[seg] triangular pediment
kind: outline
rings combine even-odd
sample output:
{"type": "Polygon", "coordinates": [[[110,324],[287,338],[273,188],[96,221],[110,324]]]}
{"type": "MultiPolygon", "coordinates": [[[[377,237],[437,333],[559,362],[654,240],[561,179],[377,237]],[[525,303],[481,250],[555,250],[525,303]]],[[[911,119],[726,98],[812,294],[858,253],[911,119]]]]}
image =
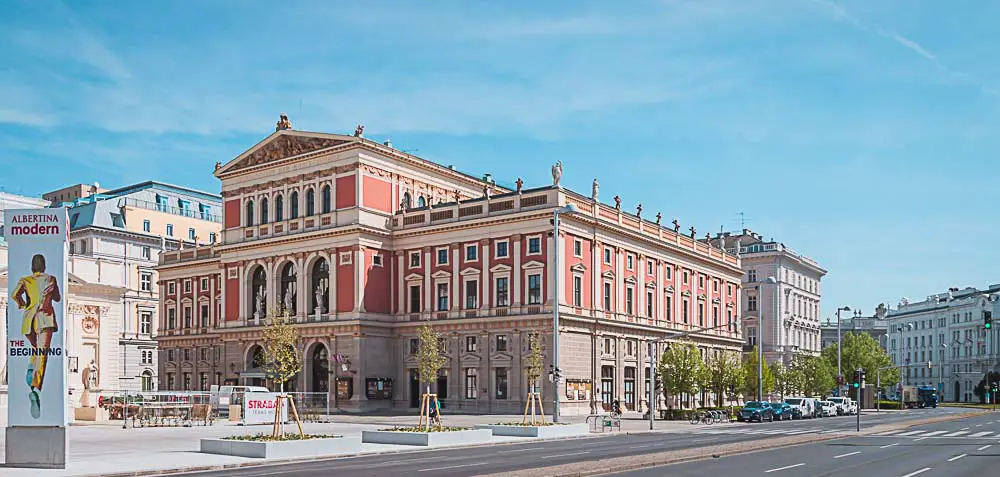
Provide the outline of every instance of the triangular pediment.
{"type": "Polygon", "coordinates": [[[543,268],[545,264],[539,261],[529,261],[522,265],[522,269],[543,268]]]}
{"type": "Polygon", "coordinates": [[[287,130],[277,131],[215,171],[217,177],[246,168],[274,162],[338,146],[352,142],[360,142],[359,138],[348,136],[287,130]]]}
{"type": "Polygon", "coordinates": [[[665,292],[672,293],[675,291],[674,287],[671,285],[669,285],[664,288],[664,290],[665,292]]]}
{"type": "Polygon", "coordinates": [[[584,272],[587,270],[586,266],[580,263],[577,263],[570,268],[571,271],[578,272],[584,272]]]}
{"type": "Polygon", "coordinates": [[[443,270],[441,270],[432,274],[431,276],[436,279],[447,278],[451,277],[451,273],[443,270]]]}
{"type": "Polygon", "coordinates": [[[465,276],[477,276],[481,274],[482,272],[478,269],[470,267],[463,269],[460,273],[460,275],[465,276]]]}
{"type": "Polygon", "coordinates": [[[404,279],[405,281],[409,281],[422,280],[423,278],[422,274],[416,273],[412,273],[410,274],[405,276],[404,279]]]}
{"type": "Polygon", "coordinates": [[[606,278],[607,279],[614,279],[615,275],[613,271],[612,270],[608,270],[602,273],[602,277],[606,278]]]}
{"type": "Polygon", "coordinates": [[[499,264],[492,267],[490,268],[490,272],[493,273],[501,273],[510,272],[511,268],[510,266],[503,264],[499,264]]]}

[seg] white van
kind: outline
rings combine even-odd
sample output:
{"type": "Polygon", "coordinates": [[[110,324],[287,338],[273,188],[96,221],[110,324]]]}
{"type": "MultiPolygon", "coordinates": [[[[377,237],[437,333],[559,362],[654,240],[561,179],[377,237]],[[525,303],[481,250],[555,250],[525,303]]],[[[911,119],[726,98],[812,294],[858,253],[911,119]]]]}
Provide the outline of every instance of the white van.
{"type": "Polygon", "coordinates": [[[792,415],[793,419],[798,419],[811,418],[815,417],[815,400],[811,398],[799,397],[790,397],[784,399],[784,402],[788,404],[792,407],[792,415]]]}
{"type": "Polygon", "coordinates": [[[236,386],[226,385],[217,388],[216,390],[214,385],[211,394],[211,402],[213,409],[220,410],[228,410],[228,406],[232,404],[241,404],[243,395],[248,392],[259,392],[266,393],[270,392],[267,388],[259,386],[236,386]]]}
{"type": "Polygon", "coordinates": [[[831,397],[827,400],[831,402],[836,406],[836,413],[838,416],[850,414],[850,398],[846,397],[831,397]]]}

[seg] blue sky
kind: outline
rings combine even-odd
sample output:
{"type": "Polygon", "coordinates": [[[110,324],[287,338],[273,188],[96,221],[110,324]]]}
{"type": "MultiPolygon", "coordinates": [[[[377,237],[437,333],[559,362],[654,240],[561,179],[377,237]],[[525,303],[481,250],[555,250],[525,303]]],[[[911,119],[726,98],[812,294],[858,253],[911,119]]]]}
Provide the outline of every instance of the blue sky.
{"type": "Polygon", "coordinates": [[[550,163],[564,161],[566,185],[585,192],[596,175],[606,201],[618,193],[628,209],[642,201],[644,210],[704,231],[739,230],[742,211],[750,228],[817,259],[830,272],[824,280],[824,317],[844,303],[870,311],[878,302],[920,298],[952,286],[983,286],[1000,280],[994,268],[999,258],[994,158],[1000,147],[1000,32],[994,27],[1000,8],[996,2],[829,1],[815,0],[720,0],[492,2],[478,1],[400,2],[267,1],[47,2],[4,0],[0,22],[0,188],[33,196],[72,183],[97,181],[110,188],[151,178],[217,192],[220,187],[210,172],[271,132],[280,111],[288,113],[296,129],[349,133],[362,122],[370,139],[391,138],[395,146],[433,160],[510,182],[521,175],[530,186],[548,182],[550,163]]]}

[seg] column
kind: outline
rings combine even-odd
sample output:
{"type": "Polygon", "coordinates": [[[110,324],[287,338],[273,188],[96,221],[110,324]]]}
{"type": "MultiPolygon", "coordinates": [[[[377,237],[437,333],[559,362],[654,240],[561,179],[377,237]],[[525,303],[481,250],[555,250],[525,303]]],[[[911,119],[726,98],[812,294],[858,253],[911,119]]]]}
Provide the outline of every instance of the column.
{"type": "Polygon", "coordinates": [[[269,308],[276,308],[277,304],[277,298],[281,295],[276,291],[280,286],[280,280],[277,276],[276,265],[276,260],[272,258],[268,260],[265,266],[267,271],[265,283],[266,283],[266,303],[265,316],[270,312],[269,308]]]}
{"type": "Polygon", "coordinates": [[[303,317],[304,321],[308,321],[308,317],[314,311],[308,309],[310,292],[308,285],[308,272],[305,267],[306,260],[303,255],[298,255],[295,261],[297,273],[296,280],[297,292],[296,297],[297,305],[297,315],[303,317]]]}
{"type": "Polygon", "coordinates": [[[329,288],[329,307],[328,307],[331,319],[335,319],[338,311],[338,290],[337,271],[339,267],[339,254],[336,247],[329,252],[329,288]]]}
{"type": "Polygon", "coordinates": [[[635,299],[636,305],[635,314],[638,316],[645,316],[646,296],[645,282],[646,272],[646,257],[642,255],[637,255],[636,260],[637,283],[635,293],[636,295],[635,299]]]}
{"type": "Polygon", "coordinates": [[[591,284],[592,293],[591,294],[591,301],[590,305],[592,310],[599,311],[603,310],[603,290],[601,277],[603,256],[601,243],[595,239],[592,243],[591,284]]]}
{"type": "Polygon", "coordinates": [[[555,269],[555,259],[556,255],[555,248],[555,240],[551,237],[546,237],[546,244],[547,260],[546,267],[546,280],[547,284],[546,301],[549,304],[554,304],[554,300],[556,295],[555,288],[555,276],[553,272],[555,269]]]}
{"type": "Polygon", "coordinates": [[[405,254],[401,251],[397,251],[395,252],[397,259],[397,287],[398,291],[397,304],[399,313],[404,314],[408,312],[406,308],[406,300],[408,297],[408,291],[404,281],[404,274],[405,270],[404,265],[405,254]]]}
{"type": "MultiPolygon", "coordinates": [[[[248,316],[247,305],[249,294],[249,288],[247,284],[247,280],[245,275],[246,267],[241,263],[237,266],[238,272],[238,282],[237,286],[239,291],[238,295],[239,299],[239,320],[245,320],[248,316]]],[[[228,269],[225,272],[224,284],[228,281],[228,269]]],[[[161,299],[166,296],[161,286],[161,299]]],[[[226,289],[224,285],[223,292],[224,299],[228,299],[225,293],[226,289]]],[[[161,329],[165,329],[163,326],[161,329]]]]}
{"type": "MultiPolygon", "coordinates": [[[[663,299],[663,265],[659,260],[655,260],[655,273],[654,302],[654,316],[657,321],[661,321],[665,319],[665,313],[663,299]]],[[[646,351],[648,354],[648,349],[646,351]]]]}
{"type": "Polygon", "coordinates": [[[620,247],[616,247],[615,252],[615,310],[616,314],[620,314],[624,312],[623,308],[625,283],[624,278],[624,249],[620,247]]]}
{"type": "MultiPolygon", "coordinates": [[[[461,301],[461,282],[459,262],[461,258],[461,250],[462,248],[460,244],[454,244],[451,246],[452,266],[452,283],[450,297],[451,298],[450,309],[456,312],[459,310],[459,305],[461,301]]],[[[449,384],[451,381],[449,378],[449,384]]]]}
{"type": "Polygon", "coordinates": [[[364,275],[366,271],[366,251],[363,245],[357,251],[351,252],[354,256],[355,284],[355,305],[354,310],[360,312],[365,312],[364,300],[365,298],[365,279],[364,275]]]}
{"type": "Polygon", "coordinates": [[[424,292],[424,302],[422,308],[425,313],[429,313],[432,309],[432,305],[433,297],[432,293],[433,284],[431,278],[431,270],[432,266],[431,257],[431,251],[430,247],[424,247],[422,250],[423,258],[424,278],[423,282],[424,292]]]}
{"type": "Polygon", "coordinates": [[[566,295],[566,290],[570,290],[572,285],[566,282],[568,279],[566,271],[567,259],[566,259],[568,247],[567,246],[567,235],[561,232],[558,239],[555,257],[556,271],[559,277],[560,289],[555,291],[558,298],[557,304],[569,304],[566,295]]]}
{"type": "Polygon", "coordinates": [[[521,306],[523,293],[521,283],[523,272],[521,269],[521,244],[522,240],[520,235],[515,235],[511,237],[511,244],[513,248],[513,268],[511,272],[511,279],[512,283],[511,290],[512,295],[511,303],[513,307],[517,307],[521,306]]]}
{"type": "Polygon", "coordinates": [[[480,252],[482,269],[481,268],[482,277],[481,281],[482,297],[480,307],[483,311],[489,309],[492,305],[492,300],[490,276],[489,268],[491,263],[490,244],[489,239],[480,241],[481,248],[480,252]]]}

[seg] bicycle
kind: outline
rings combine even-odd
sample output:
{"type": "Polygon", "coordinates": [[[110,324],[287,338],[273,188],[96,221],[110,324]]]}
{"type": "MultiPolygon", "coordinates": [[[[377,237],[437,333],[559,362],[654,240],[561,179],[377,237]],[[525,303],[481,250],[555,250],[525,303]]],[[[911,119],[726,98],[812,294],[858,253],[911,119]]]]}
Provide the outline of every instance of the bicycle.
{"type": "Polygon", "coordinates": [[[692,424],[698,424],[699,422],[705,425],[710,425],[714,423],[714,419],[710,413],[706,412],[694,412],[690,415],[692,416],[690,422],[692,424]]]}

